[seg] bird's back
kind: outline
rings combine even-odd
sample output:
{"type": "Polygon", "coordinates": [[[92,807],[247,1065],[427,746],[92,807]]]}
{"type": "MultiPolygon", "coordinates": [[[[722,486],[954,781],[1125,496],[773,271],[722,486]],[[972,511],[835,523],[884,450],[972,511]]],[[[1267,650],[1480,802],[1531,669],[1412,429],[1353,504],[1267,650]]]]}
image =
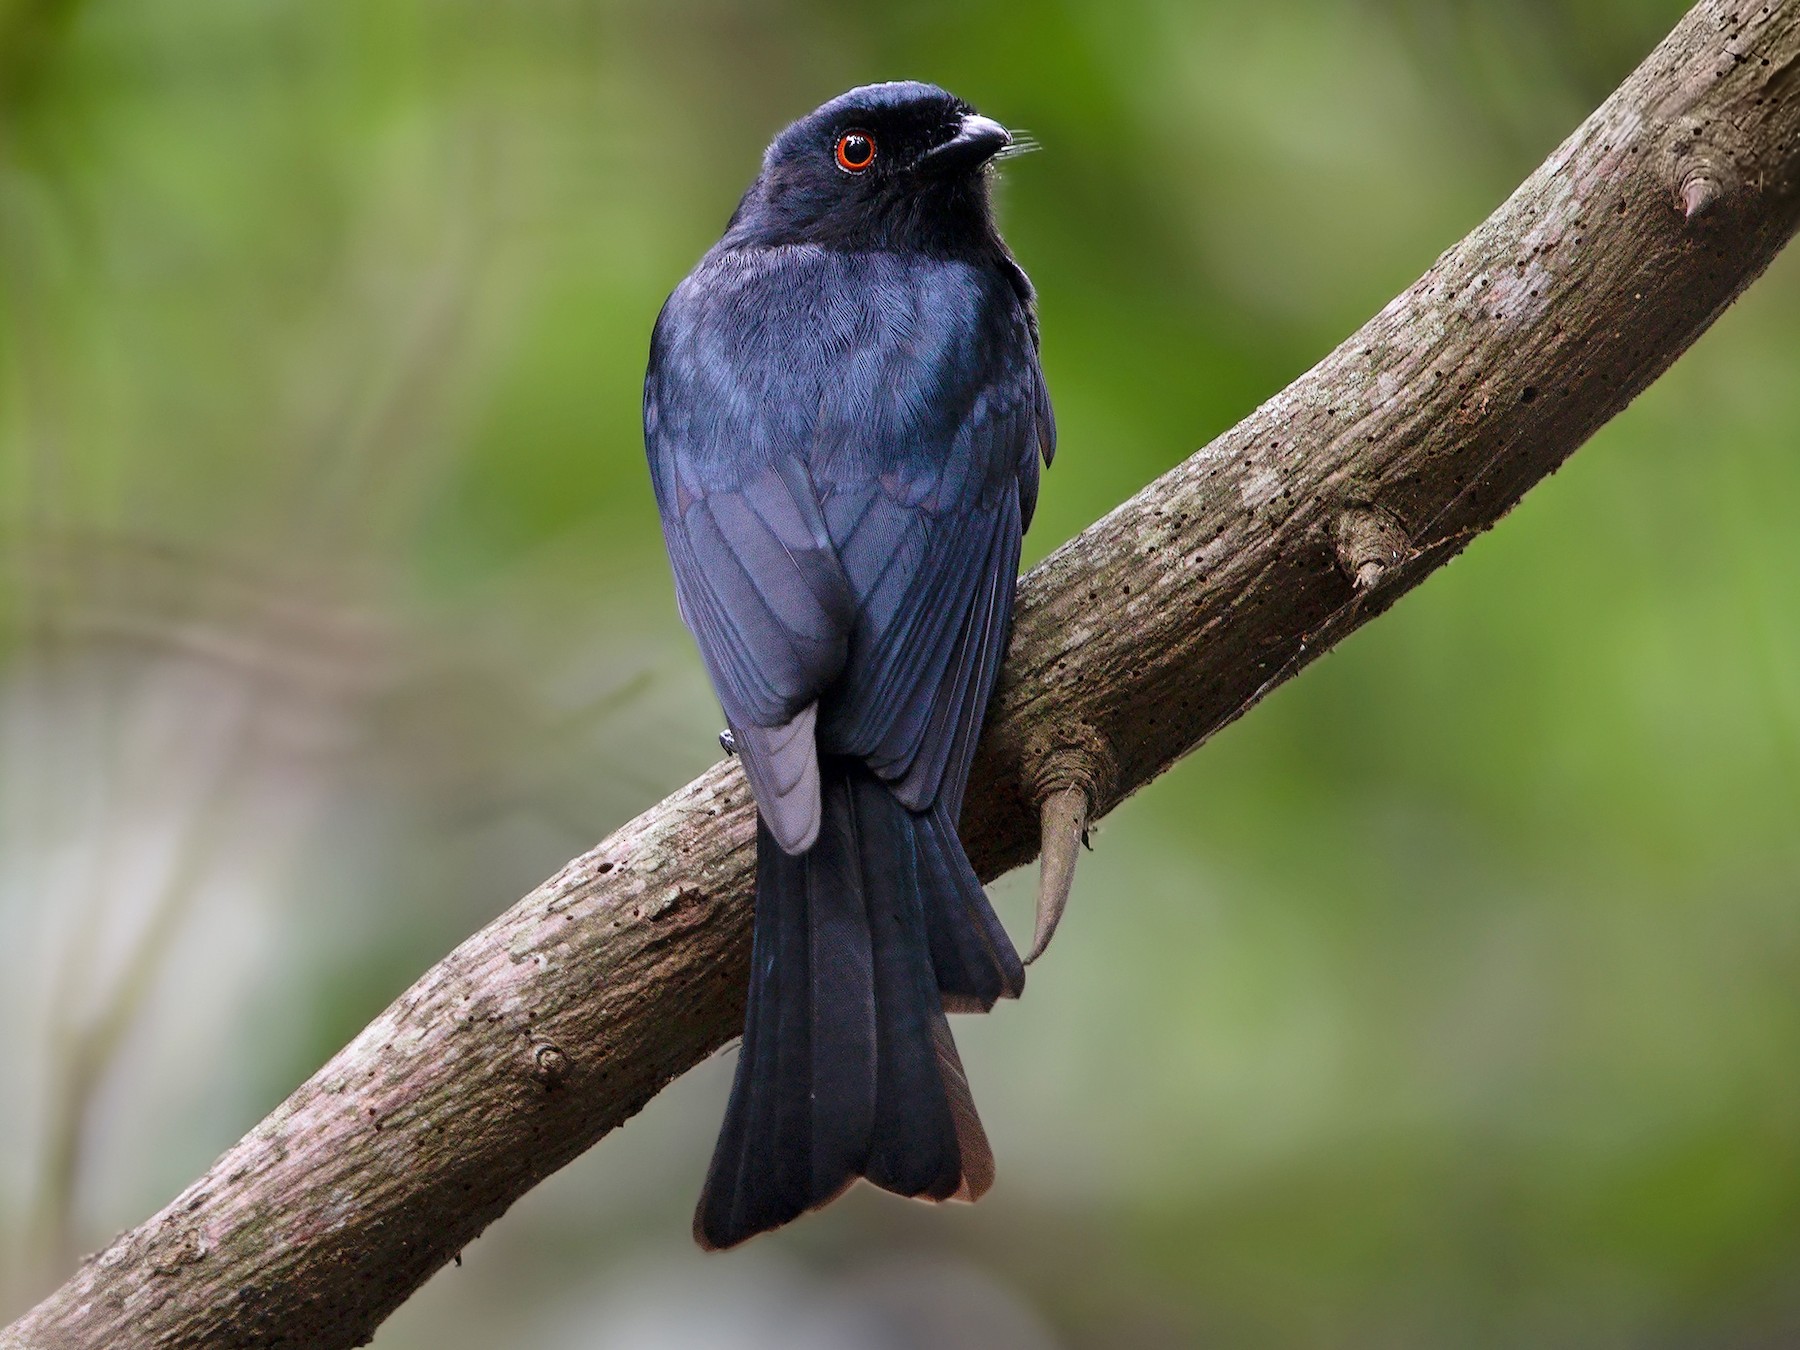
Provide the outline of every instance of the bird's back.
{"type": "MultiPolygon", "coordinates": [[[[820,698],[821,750],[897,760],[913,747],[889,742],[915,738],[948,653],[945,632],[959,620],[984,572],[1016,565],[1017,540],[1035,495],[1043,400],[1028,312],[1002,269],[964,261],[793,246],[714,249],[671,297],[657,325],[646,392],[646,423],[652,472],[665,521],[680,521],[695,500],[744,497],[810,518],[842,574],[823,579],[846,638],[841,662],[811,669],[785,693],[790,711],[808,698],[820,698]],[[782,492],[755,491],[772,474],[784,475],[782,492]]],[[[1009,587],[999,625],[1011,614],[1009,587]]]]}

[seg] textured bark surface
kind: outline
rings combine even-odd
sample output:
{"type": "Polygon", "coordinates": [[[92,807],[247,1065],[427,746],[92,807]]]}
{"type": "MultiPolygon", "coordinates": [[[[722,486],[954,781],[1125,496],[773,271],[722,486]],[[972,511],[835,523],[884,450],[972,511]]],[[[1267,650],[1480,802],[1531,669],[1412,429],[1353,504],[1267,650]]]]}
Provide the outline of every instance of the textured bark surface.
{"type": "MultiPolygon", "coordinates": [[[[1023,582],[1015,640],[970,794],[964,833],[985,878],[1028,860],[1036,850],[1039,802],[1076,785],[1101,815],[1454,555],[1666,368],[1767,265],[1800,224],[1800,0],[1706,0],[1504,205],[1349,340],[1258,411],[1062,548],[1023,582]]],[[[446,957],[167,1208],[87,1261],[64,1287],[0,1335],[0,1347],[349,1346],[366,1342],[382,1319],[523,1193],[633,1114],[666,1083],[738,1033],[747,960],[755,822],[741,775],[727,762],[617,832],[446,957]]]]}

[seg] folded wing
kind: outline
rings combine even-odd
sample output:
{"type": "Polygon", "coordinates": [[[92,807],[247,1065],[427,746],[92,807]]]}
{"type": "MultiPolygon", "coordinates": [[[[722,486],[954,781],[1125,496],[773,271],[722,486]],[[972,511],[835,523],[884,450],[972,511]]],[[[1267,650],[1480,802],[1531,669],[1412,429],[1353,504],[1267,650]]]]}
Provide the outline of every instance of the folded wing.
{"type": "Polygon", "coordinates": [[[717,317],[665,313],[646,391],[648,449],[682,612],[699,643],[771,834],[788,853],[811,847],[819,828],[819,752],[861,758],[915,812],[942,801],[954,823],[983,713],[1006,649],[1021,534],[1035,503],[1039,458],[1048,459],[1055,437],[1028,321],[1006,288],[898,277],[879,287],[825,275],[810,324],[786,329],[786,350],[757,353],[754,327],[728,357],[695,336],[717,317]],[[793,343],[796,330],[816,337],[818,350],[793,343]]]}

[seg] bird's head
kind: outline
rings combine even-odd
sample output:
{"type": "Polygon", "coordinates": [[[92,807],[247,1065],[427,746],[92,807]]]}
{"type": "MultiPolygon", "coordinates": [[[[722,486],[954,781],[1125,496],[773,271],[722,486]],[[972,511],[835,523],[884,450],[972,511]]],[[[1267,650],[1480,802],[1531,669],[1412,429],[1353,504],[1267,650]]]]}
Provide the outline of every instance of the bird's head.
{"type": "Polygon", "coordinates": [[[986,247],[995,239],[988,192],[989,165],[1026,147],[1012,132],[937,86],[913,81],[862,86],[842,95],[786,128],[766,150],[761,173],[734,215],[727,241],[759,244],[812,243],[829,247],[910,250],[953,255],[986,247]]]}

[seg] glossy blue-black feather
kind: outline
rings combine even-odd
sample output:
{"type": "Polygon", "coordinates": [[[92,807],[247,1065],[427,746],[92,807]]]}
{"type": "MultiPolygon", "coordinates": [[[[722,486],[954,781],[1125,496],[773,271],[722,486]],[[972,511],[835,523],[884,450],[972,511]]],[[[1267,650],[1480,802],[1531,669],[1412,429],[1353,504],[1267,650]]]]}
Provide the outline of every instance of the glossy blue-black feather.
{"type": "Polygon", "coordinates": [[[863,759],[914,811],[929,808],[949,781],[958,808],[979,721],[1006,646],[1021,532],[1035,503],[1039,462],[1054,446],[1029,306],[1003,270],[958,260],[789,246],[716,249],[671,297],[657,325],[646,392],[648,454],[682,606],[739,740],[760,801],[793,776],[758,732],[786,726],[817,702],[816,749],[863,759]]]}
{"type": "Polygon", "coordinates": [[[724,237],[668,300],[654,335],[645,396],[646,442],[682,610],[712,676],[758,805],[756,909],[743,1049],[694,1228],[702,1246],[729,1247],[824,1203],[858,1175],[906,1196],[975,1198],[993,1182],[993,1160],[944,1013],[987,1008],[1022,991],[1024,969],[963,851],[956,828],[976,740],[1008,640],[1020,545],[1055,432],[1039,366],[1032,290],[992,224],[988,164],[1011,135],[938,87],[899,82],[853,90],[786,128],[771,145],[724,237]],[[852,162],[833,151],[853,135],[864,154],[852,162]]]}

